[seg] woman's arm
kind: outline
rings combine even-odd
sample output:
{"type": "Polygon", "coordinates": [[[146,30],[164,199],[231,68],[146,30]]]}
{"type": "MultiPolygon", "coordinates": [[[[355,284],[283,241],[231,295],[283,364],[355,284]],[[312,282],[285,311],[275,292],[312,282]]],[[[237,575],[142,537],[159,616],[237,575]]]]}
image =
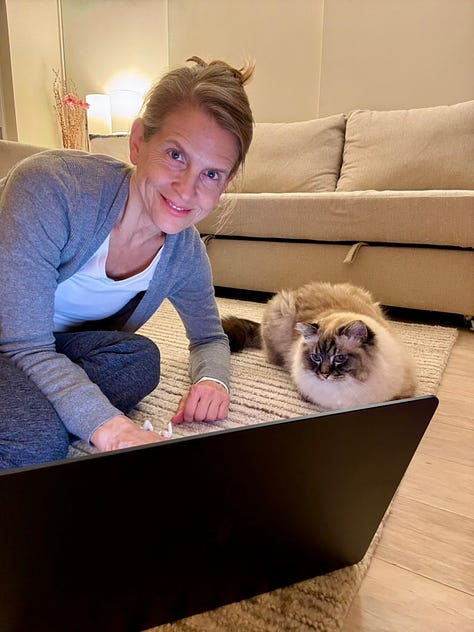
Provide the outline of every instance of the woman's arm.
{"type": "Polygon", "coordinates": [[[186,284],[170,298],[181,317],[189,340],[190,362],[190,373],[193,384],[189,391],[183,395],[176,413],[172,419],[175,424],[184,421],[215,421],[227,418],[230,399],[229,393],[230,353],[228,339],[223,331],[214,293],[210,264],[203,244],[200,239],[192,262],[188,259],[189,270],[186,284]]]}
{"type": "Polygon", "coordinates": [[[70,220],[71,213],[78,213],[78,184],[55,151],[28,159],[15,168],[8,177],[0,196],[0,282],[2,289],[2,299],[0,303],[0,352],[10,357],[35,383],[49,400],[70,432],[86,440],[97,427],[122,412],[112,406],[96,385],[91,382],[84,371],[65,356],[56,352],[53,332],[54,294],[58,281],[59,269],[68,245],[74,237],[80,243],[70,220]]]}

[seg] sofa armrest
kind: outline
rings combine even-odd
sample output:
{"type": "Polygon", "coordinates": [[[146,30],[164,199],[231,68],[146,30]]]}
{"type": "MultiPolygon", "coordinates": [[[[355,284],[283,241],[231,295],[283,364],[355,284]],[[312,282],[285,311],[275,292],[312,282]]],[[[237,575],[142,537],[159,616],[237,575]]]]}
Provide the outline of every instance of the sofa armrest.
{"type": "Polygon", "coordinates": [[[49,148],[21,143],[13,141],[0,140],[0,178],[4,177],[15,164],[27,157],[36,153],[47,150],[49,148]]]}

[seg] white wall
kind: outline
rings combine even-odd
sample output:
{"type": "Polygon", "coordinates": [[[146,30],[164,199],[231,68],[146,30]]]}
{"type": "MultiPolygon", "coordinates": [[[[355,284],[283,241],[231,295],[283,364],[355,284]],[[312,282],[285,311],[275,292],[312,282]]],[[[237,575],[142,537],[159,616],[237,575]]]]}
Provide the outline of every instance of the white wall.
{"type": "Polygon", "coordinates": [[[60,60],[57,21],[56,0],[5,0],[10,46],[11,67],[18,139],[21,142],[49,146],[58,146],[59,137],[53,105],[52,83],[53,79],[52,69],[59,67],[60,60]]]}
{"type": "MultiPolygon", "coordinates": [[[[108,92],[113,78],[120,73],[135,72],[151,83],[169,66],[179,65],[195,53],[207,59],[221,57],[238,66],[247,58],[256,60],[256,74],[248,89],[256,121],[296,121],[360,108],[387,109],[447,104],[474,99],[474,0],[71,0],[62,0],[67,72],[82,97],[89,92],[108,92]]],[[[56,146],[59,140],[52,100],[52,69],[60,66],[56,0],[0,0],[6,5],[10,42],[11,64],[19,141],[56,146]]]]}
{"type": "Polygon", "coordinates": [[[323,0],[169,0],[170,63],[174,66],[182,64],[189,56],[198,55],[207,60],[221,58],[240,67],[246,58],[256,61],[256,75],[247,89],[256,120],[269,122],[301,120],[318,117],[319,81],[321,50],[323,0]]]}
{"type": "Polygon", "coordinates": [[[75,84],[80,94],[108,92],[112,89],[136,89],[140,91],[147,90],[154,81],[168,68],[168,0],[61,0],[62,7],[66,65],[66,74],[75,84]]]}
{"type": "Polygon", "coordinates": [[[324,0],[324,32],[319,110],[320,116],[358,109],[398,109],[455,103],[474,99],[474,0],[324,0]]]}

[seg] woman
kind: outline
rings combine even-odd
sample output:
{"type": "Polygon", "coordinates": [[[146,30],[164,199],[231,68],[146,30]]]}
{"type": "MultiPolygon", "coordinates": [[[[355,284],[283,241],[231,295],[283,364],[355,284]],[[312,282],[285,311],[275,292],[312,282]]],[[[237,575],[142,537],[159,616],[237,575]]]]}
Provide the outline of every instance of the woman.
{"type": "Polygon", "coordinates": [[[38,154],[18,164],[0,186],[0,275],[3,298],[0,302],[0,466],[4,469],[65,458],[71,436],[87,440],[102,452],[159,441],[160,435],[139,428],[125,415],[159,383],[160,352],[151,341],[134,333],[168,297],[182,318],[190,344],[190,372],[193,384],[182,400],[172,421],[212,421],[225,418],[228,412],[229,350],[216,307],[209,262],[195,224],[211,212],[244,159],[252,139],[253,116],[243,86],[253,73],[250,67],[239,71],[220,61],[208,63],[192,57],[193,64],[170,72],[151,90],[145,102],[143,115],[133,123],[130,135],[131,167],[112,159],[78,152],[54,150],[38,154]]]}

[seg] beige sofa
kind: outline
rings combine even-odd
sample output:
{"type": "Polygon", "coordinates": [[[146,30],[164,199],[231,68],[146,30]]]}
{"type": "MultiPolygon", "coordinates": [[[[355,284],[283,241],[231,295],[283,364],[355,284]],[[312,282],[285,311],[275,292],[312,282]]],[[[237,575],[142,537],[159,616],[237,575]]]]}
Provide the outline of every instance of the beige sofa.
{"type": "Polygon", "coordinates": [[[216,286],[273,292],[283,287],[294,287],[310,280],[349,281],[369,288],[384,305],[461,314],[470,318],[474,313],[474,107],[473,101],[456,105],[398,111],[353,111],[347,116],[340,115],[299,123],[277,124],[258,124],[238,192],[228,193],[227,198],[234,206],[222,227],[215,213],[198,226],[206,239],[216,286]]]}
{"type": "MultiPolygon", "coordinates": [[[[199,224],[212,262],[215,286],[270,292],[286,287],[294,287],[310,280],[350,281],[370,289],[381,303],[390,306],[454,313],[471,318],[474,314],[474,105],[473,101],[456,105],[395,111],[359,111],[296,123],[257,123],[245,169],[224,197],[223,207],[199,224]]],[[[127,157],[127,138],[99,137],[91,141],[91,152],[111,154],[123,159],[127,157]]],[[[38,149],[0,141],[0,177],[19,157],[38,149]]]]}

